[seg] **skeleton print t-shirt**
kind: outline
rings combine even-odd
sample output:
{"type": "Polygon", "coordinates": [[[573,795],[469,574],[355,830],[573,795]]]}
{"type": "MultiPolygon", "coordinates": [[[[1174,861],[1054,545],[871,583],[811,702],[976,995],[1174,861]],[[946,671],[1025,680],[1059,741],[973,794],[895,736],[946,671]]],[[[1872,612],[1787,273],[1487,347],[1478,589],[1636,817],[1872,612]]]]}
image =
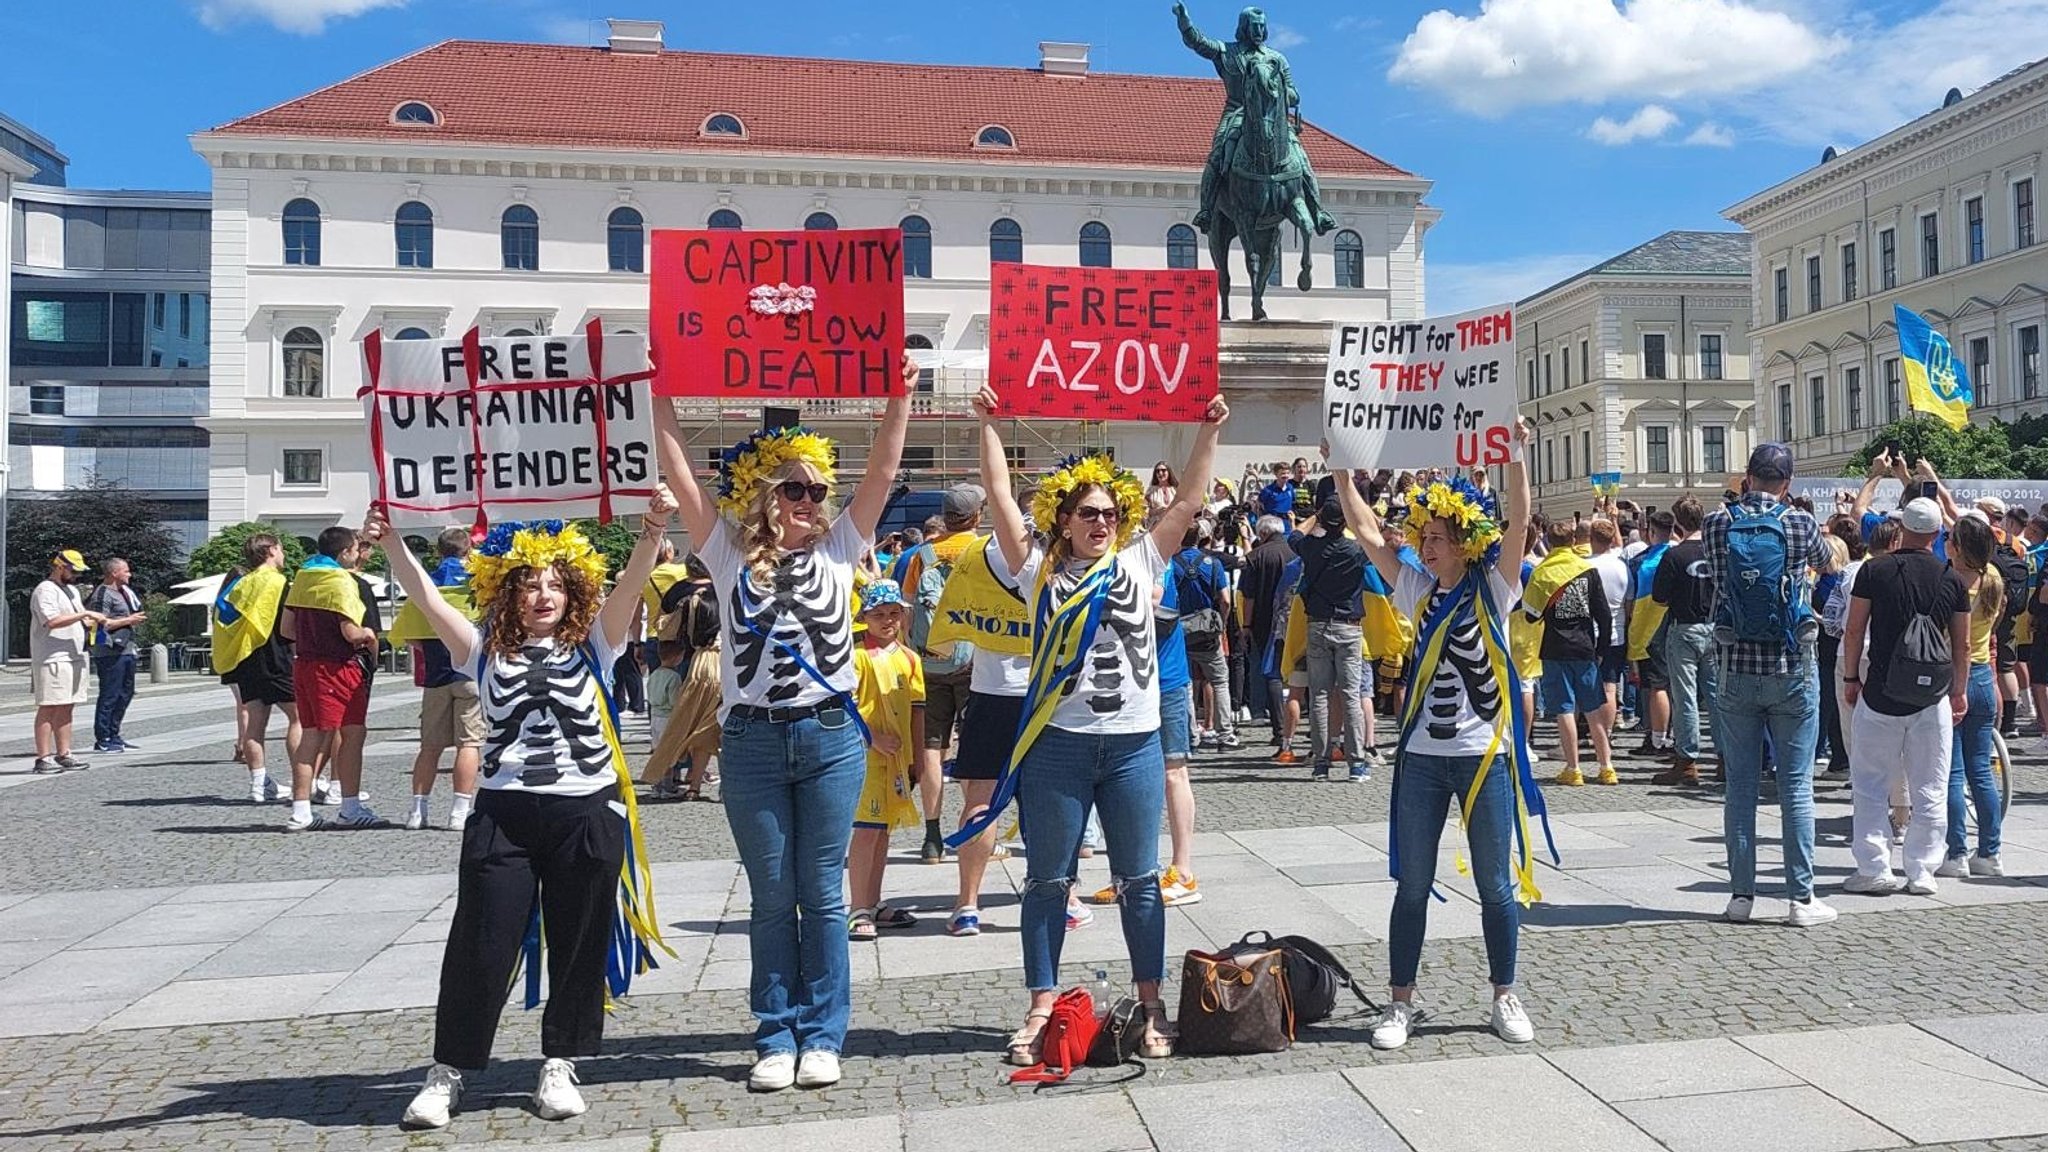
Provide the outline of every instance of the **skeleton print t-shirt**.
{"type": "MultiPolygon", "coordinates": [[[[1427,755],[1467,757],[1483,755],[1491,742],[1496,722],[1501,718],[1503,701],[1480,631],[1477,599],[1450,621],[1440,661],[1428,685],[1412,684],[1410,690],[1424,693],[1417,727],[1406,746],[1408,751],[1427,755]]],[[[1439,587],[1434,576],[1404,568],[1395,582],[1393,598],[1396,610],[1418,621],[1418,631],[1449,590],[1439,587]]],[[[1503,629],[1519,601],[1520,592],[1494,569],[1488,569],[1488,583],[1503,629]]]]}
{"type": "MultiPolygon", "coordinates": [[[[617,781],[610,747],[605,735],[602,697],[588,663],[578,646],[559,646],[550,639],[530,641],[515,659],[486,653],[482,631],[476,631],[470,668],[474,673],[485,723],[480,784],[484,788],[579,796],[595,793],[617,781]]],[[[588,640],[600,674],[608,677],[620,651],[594,632],[588,640]]]]}
{"type": "Polygon", "coordinates": [[[748,573],[737,526],[722,517],[700,551],[718,594],[723,632],[721,721],[735,703],[761,707],[804,707],[853,692],[857,678],[853,660],[852,601],[855,564],[868,544],[849,515],[841,514],[816,546],[787,555],[775,572],[772,587],[759,586],[748,573]],[[824,678],[822,684],[789,655],[792,650],[824,678]],[[780,643],[773,643],[749,625],[750,620],[780,643]]]}
{"type": "MultiPolygon", "coordinates": [[[[1167,566],[1147,532],[1116,556],[1106,603],[1078,675],[1066,681],[1050,725],[1071,732],[1093,734],[1120,734],[1155,731],[1159,728],[1159,681],[1152,592],[1167,566]]],[[[1055,607],[1078,586],[1089,565],[1077,562],[1050,578],[1055,607]]],[[[1037,578],[1045,557],[1042,549],[1035,545],[1018,577],[1036,609],[1037,578]]]]}

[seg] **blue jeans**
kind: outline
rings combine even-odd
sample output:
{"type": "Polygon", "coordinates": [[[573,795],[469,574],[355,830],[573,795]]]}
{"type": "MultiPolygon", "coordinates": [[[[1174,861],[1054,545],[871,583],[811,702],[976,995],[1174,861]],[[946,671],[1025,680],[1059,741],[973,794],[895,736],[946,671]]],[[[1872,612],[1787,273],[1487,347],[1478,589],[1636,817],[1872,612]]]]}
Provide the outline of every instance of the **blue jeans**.
{"type": "MultiPolygon", "coordinates": [[[[1400,874],[1390,916],[1389,939],[1392,987],[1407,988],[1416,983],[1442,834],[1451,804],[1462,804],[1481,763],[1481,756],[1450,757],[1405,753],[1398,759],[1394,787],[1393,817],[1400,874]]],[[[1502,987],[1515,983],[1519,914],[1510,867],[1514,797],[1511,760],[1497,757],[1478,793],[1467,829],[1473,875],[1481,902],[1482,926],[1492,983],[1502,987]]]]}
{"type": "Polygon", "coordinates": [[[1789,674],[1763,676],[1720,669],[1718,736],[1726,777],[1724,805],[1724,842],[1728,856],[1732,894],[1754,897],[1756,862],[1755,827],[1766,738],[1773,752],[1782,818],[1782,847],[1789,898],[1802,901],[1812,897],[1814,831],[1812,797],[1812,773],[1819,728],[1818,672],[1812,647],[1804,648],[1789,674]]]}
{"type": "Polygon", "coordinates": [[[2002,820],[1998,784],[1992,769],[1993,733],[1999,717],[2000,703],[1993,671],[1990,665],[1972,665],[1968,685],[1968,711],[1955,730],[1948,794],[1947,857],[1954,859],[1967,855],[1965,795],[1966,780],[1970,799],[1974,802],[1978,833],[1978,856],[1997,857],[2001,846],[2000,828],[2002,820]]]}
{"type": "Polygon", "coordinates": [[[126,712],[135,695],[136,655],[132,650],[113,656],[93,656],[92,664],[100,686],[94,713],[94,733],[96,745],[105,745],[120,741],[122,724],[126,712]]]}
{"type": "Polygon", "coordinates": [[[1018,800],[1026,835],[1027,873],[1020,916],[1026,984],[1034,992],[1056,990],[1069,891],[1076,875],[1076,859],[1091,806],[1101,818],[1134,982],[1158,981],[1164,978],[1166,919],[1158,884],[1158,839],[1165,802],[1165,769],[1156,732],[1090,736],[1047,726],[1034,741],[1021,764],[1018,800]]]}
{"type": "Polygon", "coordinates": [[[1712,727],[1716,720],[1714,709],[1719,698],[1715,662],[1712,656],[1712,624],[1671,625],[1667,629],[1665,657],[1673,715],[1674,747],[1679,757],[1686,761],[1698,762],[1707,758],[1707,745],[1715,734],[1712,727]]]}
{"type": "Polygon", "coordinates": [[[842,709],[821,717],[781,723],[730,715],[722,726],[721,766],[724,807],[750,886],[751,1008],[759,1023],[754,1041],[757,1055],[815,1049],[841,1051],[850,1016],[850,974],[846,908],[842,878],[859,793],[865,778],[865,750],[858,730],[842,709]]]}

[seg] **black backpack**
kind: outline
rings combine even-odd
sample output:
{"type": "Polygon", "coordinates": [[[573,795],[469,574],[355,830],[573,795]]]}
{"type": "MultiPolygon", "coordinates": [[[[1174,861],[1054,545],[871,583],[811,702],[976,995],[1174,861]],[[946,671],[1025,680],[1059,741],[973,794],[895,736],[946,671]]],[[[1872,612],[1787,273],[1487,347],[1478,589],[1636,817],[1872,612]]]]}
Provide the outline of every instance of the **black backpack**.
{"type": "Polygon", "coordinates": [[[1344,964],[1324,946],[1304,936],[1292,935],[1276,937],[1265,931],[1254,931],[1246,934],[1224,952],[1265,952],[1277,947],[1283,951],[1294,1016],[1299,1024],[1313,1024],[1329,1018],[1335,1009],[1340,988],[1349,989],[1362,1005],[1377,1013],[1380,1007],[1360,989],[1344,964]]]}
{"type": "Polygon", "coordinates": [[[1923,605],[1914,598],[1903,567],[1895,567],[1899,588],[1899,598],[1908,615],[1890,661],[1882,671],[1884,694],[1899,703],[1919,710],[1931,706],[1948,697],[1952,684],[1952,647],[1948,619],[1933,616],[1931,604],[1923,605]]]}

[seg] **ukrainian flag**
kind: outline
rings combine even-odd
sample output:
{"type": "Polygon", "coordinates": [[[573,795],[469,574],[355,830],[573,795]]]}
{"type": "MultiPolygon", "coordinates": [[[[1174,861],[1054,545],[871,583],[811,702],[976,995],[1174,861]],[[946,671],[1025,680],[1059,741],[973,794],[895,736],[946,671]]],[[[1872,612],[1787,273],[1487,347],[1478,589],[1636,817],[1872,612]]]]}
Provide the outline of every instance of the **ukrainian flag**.
{"type": "Polygon", "coordinates": [[[1912,409],[1935,414],[1957,430],[1966,427],[1973,391],[1964,366],[1955,358],[1949,341],[1933,329],[1924,318],[1902,306],[1895,305],[1895,316],[1909,401],[1912,409]]]}

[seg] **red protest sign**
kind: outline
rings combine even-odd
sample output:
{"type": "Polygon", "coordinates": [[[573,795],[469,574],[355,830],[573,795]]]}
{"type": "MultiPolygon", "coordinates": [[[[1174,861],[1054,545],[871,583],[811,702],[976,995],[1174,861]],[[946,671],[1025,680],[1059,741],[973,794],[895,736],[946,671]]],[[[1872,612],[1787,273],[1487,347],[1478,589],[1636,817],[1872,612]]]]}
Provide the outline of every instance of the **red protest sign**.
{"type": "Polygon", "coordinates": [[[752,396],[787,399],[880,397],[899,390],[903,344],[902,237],[898,229],[785,231],[655,230],[652,241],[651,342],[656,394],[671,396],[752,396]]]}
{"type": "Polygon", "coordinates": [[[1217,281],[1212,271],[1186,270],[1072,268],[997,263],[993,268],[990,328],[990,379],[1003,415],[1111,420],[1199,422],[1218,390],[1217,281]]]}

